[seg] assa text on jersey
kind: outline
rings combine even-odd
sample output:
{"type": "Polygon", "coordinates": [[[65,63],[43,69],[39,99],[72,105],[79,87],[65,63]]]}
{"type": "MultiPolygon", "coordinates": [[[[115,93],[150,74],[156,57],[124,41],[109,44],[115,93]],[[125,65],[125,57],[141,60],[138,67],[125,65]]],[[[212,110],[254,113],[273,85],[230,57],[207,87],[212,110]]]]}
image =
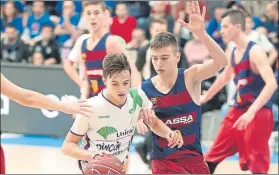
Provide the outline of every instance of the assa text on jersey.
{"type": "Polygon", "coordinates": [[[170,119],[168,119],[165,123],[166,125],[170,125],[185,124],[189,124],[193,123],[194,120],[192,115],[188,115],[190,116],[184,116],[176,118],[170,119]]]}

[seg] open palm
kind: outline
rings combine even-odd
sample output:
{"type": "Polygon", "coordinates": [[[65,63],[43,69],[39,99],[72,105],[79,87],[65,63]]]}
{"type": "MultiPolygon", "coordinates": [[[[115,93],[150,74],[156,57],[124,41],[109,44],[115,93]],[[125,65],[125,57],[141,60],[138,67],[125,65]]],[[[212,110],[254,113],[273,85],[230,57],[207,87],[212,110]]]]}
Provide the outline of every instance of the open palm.
{"type": "Polygon", "coordinates": [[[187,23],[182,20],[178,20],[179,23],[185,27],[191,32],[199,36],[199,35],[204,33],[205,27],[205,17],[206,9],[207,8],[203,7],[202,14],[200,8],[198,1],[193,1],[195,2],[187,2],[187,9],[189,16],[189,22],[187,23]]]}

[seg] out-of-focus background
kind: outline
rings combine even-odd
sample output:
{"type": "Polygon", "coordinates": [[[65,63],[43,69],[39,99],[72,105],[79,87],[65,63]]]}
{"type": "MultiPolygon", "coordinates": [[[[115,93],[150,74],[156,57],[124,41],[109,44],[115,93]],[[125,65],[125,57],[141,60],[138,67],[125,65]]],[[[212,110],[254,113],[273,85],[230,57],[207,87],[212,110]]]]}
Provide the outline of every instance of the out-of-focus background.
{"type": "MultiPolygon", "coordinates": [[[[58,100],[62,99],[65,94],[70,95],[74,98],[79,98],[80,94],[77,86],[67,75],[67,68],[68,54],[79,36],[88,32],[85,19],[82,13],[82,1],[6,1],[2,0],[0,25],[1,29],[1,72],[9,79],[20,86],[37,91],[50,96],[58,100]]],[[[75,160],[63,155],[60,150],[60,146],[74,119],[70,116],[54,111],[32,109],[21,106],[1,94],[1,143],[6,154],[7,173],[78,173],[75,160]]],[[[202,63],[210,58],[208,51],[200,40],[178,24],[176,20],[181,19],[187,21],[186,4],[184,0],[178,1],[128,1],[121,3],[114,1],[105,1],[110,11],[113,20],[109,31],[113,34],[121,36],[127,43],[127,50],[144,80],[156,74],[152,66],[149,51],[149,42],[158,32],[167,31],[174,33],[178,39],[182,56],[178,67],[187,68],[197,64],[202,63]],[[119,23],[121,19],[126,19],[124,23],[119,23]]],[[[220,34],[220,23],[222,14],[229,8],[241,9],[246,15],[246,32],[251,40],[256,41],[265,49],[269,59],[273,59],[272,68],[278,82],[278,2],[274,1],[199,1],[200,6],[206,6],[207,10],[206,19],[206,32],[225,50],[234,44],[224,43],[220,34]]],[[[209,102],[202,106],[202,143],[204,153],[208,150],[217,133],[221,122],[226,114],[235,89],[234,84],[230,83],[209,102]]],[[[269,143],[271,150],[271,162],[270,173],[278,174],[278,92],[273,95],[274,130],[269,143]]],[[[134,139],[131,151],[129,173],[150,173],[147,166],[135,148],[145,140],[146,136],[137,135],[134,139]]],[[[234,155],[223,162],[218,168],[216,173],[248,173],[240,170],[238,164],[238,155],[234,155]]],[[[202,83],[202,91],[207,91],[218,75],[207,80],[202,83]]],[[[148,160],[148,150],[146,154],[148,160]]]]}

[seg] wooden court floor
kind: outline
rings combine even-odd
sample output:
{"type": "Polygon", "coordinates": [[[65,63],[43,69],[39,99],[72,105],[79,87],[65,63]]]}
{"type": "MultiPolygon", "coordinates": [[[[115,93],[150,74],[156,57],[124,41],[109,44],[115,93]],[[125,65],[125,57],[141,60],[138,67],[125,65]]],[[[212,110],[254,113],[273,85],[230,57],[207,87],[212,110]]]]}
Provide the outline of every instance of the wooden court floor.
{"type": "MultiPolygon", "coordinates": [[[[69,157],[63,155],[59,147],[49,147],[37,146],[10,144],[2,144],[6,157],[6,168],[8,174],[36,174],[34,173],[43,174],[80,174],[77,166],[76,161],[69,157]]],[[[232,160],[226,160],[220,164],[216,171],[216,174],[222,174],[220,173],[231,174],[251,174],[248,172],[242,172],[238,165],[238,161],[232,160]]],[[[150,173],[137,154],[138,153],[131,153],[130,160],[130,164],[128,174],[146,174],[150,173]]],[[[270,167],[269,174],[278,174],[278,165],[273,163],[270,167]]]]}

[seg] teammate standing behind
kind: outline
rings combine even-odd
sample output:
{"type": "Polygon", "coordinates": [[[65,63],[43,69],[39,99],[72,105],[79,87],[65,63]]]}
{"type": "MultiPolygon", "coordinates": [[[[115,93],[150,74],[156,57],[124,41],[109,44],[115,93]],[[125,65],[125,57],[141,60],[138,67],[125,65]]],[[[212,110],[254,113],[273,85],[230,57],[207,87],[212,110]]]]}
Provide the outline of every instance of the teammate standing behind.
{"type": "Polygon", "coordinates": [[[228,10],[223,16],[221,33],[225,41],[229,42],[233,41],[236,45],[234,49],[229,51],[227,56],[230,60],[228,65],[225,69],[221,80],[209,89],[203,100],[205,102],[218,91],[218,89],[228,82],[234,74],[234,80],[237,87],[237,92],[234,99],[234,106],[231,108],[223,122],[215,140],[210,150],[205,158],[212,174],[215,170],[217,165],[227,157],[233,155],[238,152],[240,158],[239,163],[242,170],[249,170],[255,174],[264,174],[268,173],[270,162],[270,155],[268,143],[273,127],[273,116],[271,108],[272,103],[270,99],[277,88],[277,84],[266,54],[262,47],[252,41],[250,41],[245,33],[245,19],[243,13],[238,10],[228,10]]]}
{"type": "MultiPolygon", "coordinates": [[[[208,174],[209,170],[204,160],[201,148],[200,137],[201,108],[200,103],[201,85],[201,81],[209,78],[216,74],[221,69],[227,65],[227,60],[225,54],[219,46],[206,32],[204,19],[206,10],[204,6],[201,14],[199,4],[196,0],[195,2],[187,2],[187,6],[189,15],[189,24],[182,21],[178,21],[190,31],[198,36],[205,45],[210,53],[211,59],[203,64],[195,65],[186,70],[177,68],[177,64],[180,58],[180,54],[178,51],[178,42],[174,35],[169,33],[161,33],[155,36],[150,45],[151,53],[152,63],[158,75],[142,83],[142,89],[153,103],[154,109],[156,116],[167,124],[170,128],[179,130],[183,136],[184,145],[180,148],[169,148],[165,139],[153,134],[152,162],[151,160],[152,173],[157,174],[171,173],[172,174],[180,173],[187,174],[208,174]]],[[[138,122],[138,125],[143,124],[138,122]]]]}
{"type": "Polygon", "coordinates": [[[168,146],[173,147],[177,146],[180,147],[183,143],[181,135],[177,132],[173,131],[157,118],[152,110],[152,104],[141,89],[135,88],[130,88],[131,84],[131,69],[125,55],[123,54],[114,54],[112,55],[106,55],[106,56],[103,62],[103,69],[104,71],[103,80],[106,86],[98,95],[89,99],[88,101],[93,107],[93,114],[89,117],[77,116],[74,123],[63,144],[62,151],[67,155],[79,160],[79,166],[81,170],[83,169],[85,164],[93,159],[97,154],[101,154],[108,152],[118,158],[121,162],[126,163],[130,147],[135,130],[135,126],[141,113],[145,121],[154,132],[162,137],[167,139],[168,146]],[[82,140],[82,144],[80,148],[78,145],[81,139],[82,140]]]}

